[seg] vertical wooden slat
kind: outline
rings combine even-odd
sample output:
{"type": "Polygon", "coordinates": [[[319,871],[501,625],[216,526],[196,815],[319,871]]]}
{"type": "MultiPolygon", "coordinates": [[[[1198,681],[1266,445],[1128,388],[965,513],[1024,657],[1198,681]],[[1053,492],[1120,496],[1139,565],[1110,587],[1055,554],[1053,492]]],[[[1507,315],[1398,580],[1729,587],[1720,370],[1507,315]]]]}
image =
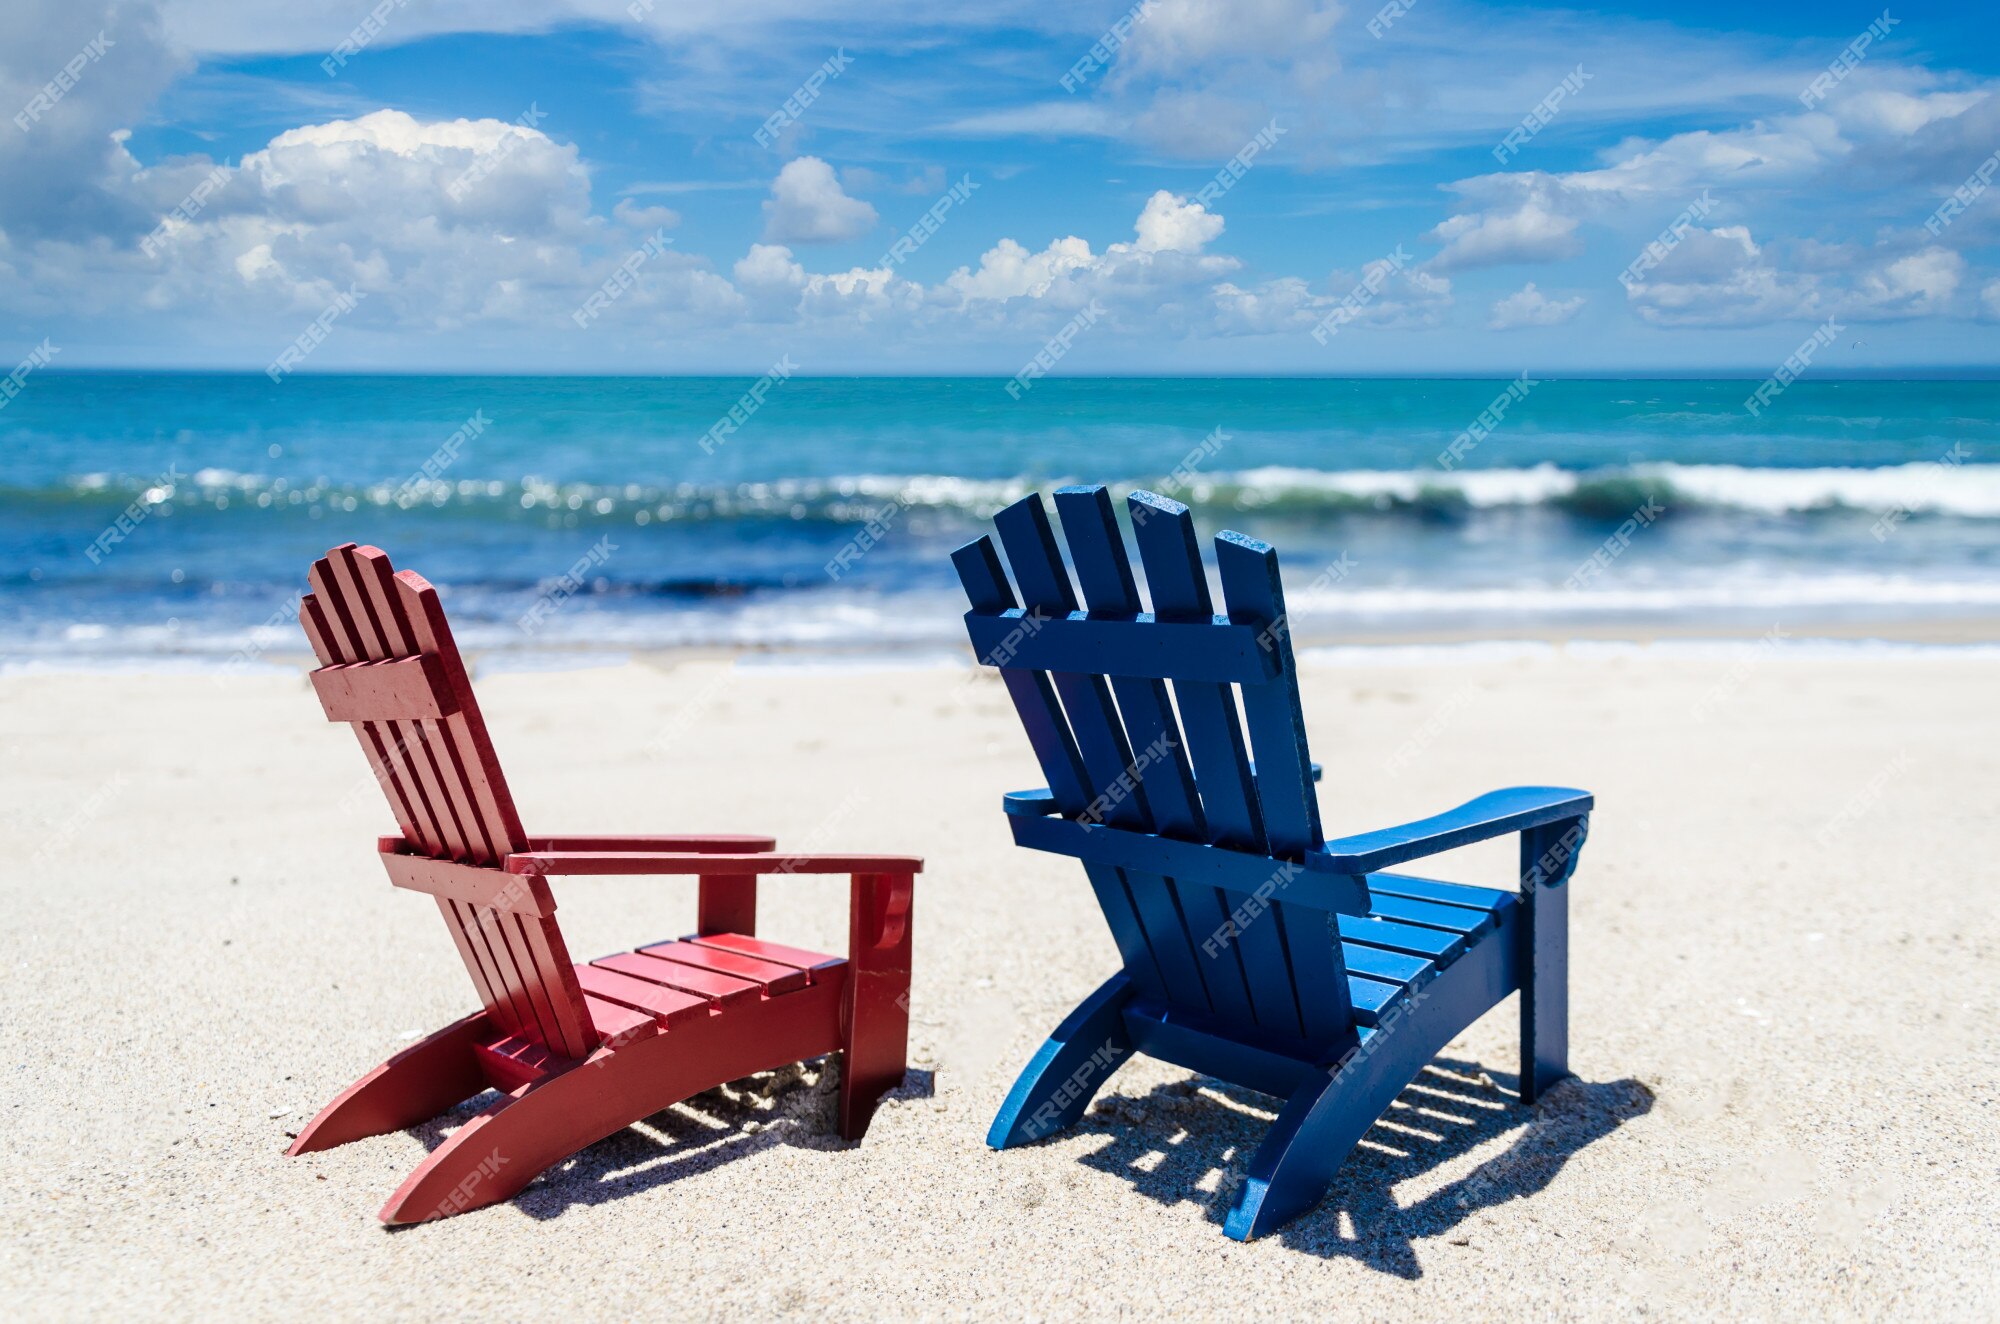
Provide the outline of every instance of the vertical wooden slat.
{"type": "MultiPolygon", "coordinates": [[[[411,747],[420,772],[431,789],[445,848],[451,858],[476,863],[496,863],[500,856],[486,836],[467,788],[456,746],[444,729],[452,717],[436,720],[410,719],[395,724],[411,747]]],[[[458,913],[476,926],[471,940],[484,947],[526,1028],[533,1028],[537,1040],[561,1051],[565,1048],[563,1029],[544,989],[546,977],[515,916],[476,906],[460,906],[458,913]]],[[[415,656],[423,651],[413,636],[395,585],[394,570],[385,554],[375,547],[348,548],[331,559],[359,599],[359,606],[388,656],[415,656]]]]}
{"type": "MultiPolygon", "coordinates": [[[[467,850],[431,752],[423,743],[421,724],[390,721],[362,724],[379,732],[379,739],[390,747],[407,785],[415,787],[422,809],[414,842],[428,854],[441,858],[464,859],[467,850]]],[[[453,905],[449,916],[463,956],[471,949],[470,975],[494,995],[504,1022],[515,1032],[542,1038],[541,1021],[527,992],[526,979],[504,940],[469,905],[453,905]]],[[[361,578],[356,546],[350,542],[334,549],[313,568],[314,587],[331,600],[359,660],[391,656],[391,648],[379,616],[369,599],[361,578]]]]}
{"type": "MultiPolygon", "coordinates": [[[[1005,657],[979,659],[997,667],[1056,802],[1065,817],[1082,816],[1089,802],[1085,771],[1070,728],[1045,673],[1005,665],[1005,657]]],[[[1126,886],[1115,870],[1086,865],[1086,872],[1128,973],[1142,993],[1158,1001],[1166,998],[1166,989],[1126,886]]],[[[984,536],[955,550],[952,559],[974,613],[997,614],[1019,606],[990,538],[984,536]]]]}
{"type": "MultiPolygon", "coordinates": [[[[1323,843],[1277,555],[1270,545],[1234,532],[1224,532],[1215,539],[1218,571],[1231,621],[1256,627],[1279,663],[1276,676],[1262,684],[1242,686],[1244,712],[1255,757],[1255,778],[1270,853],[1294,861],[1323,843]]],[[[1305,907],[1288,907],[1278,900],[1273,912],[1285,937],[1302,1026],[1309,1040],[1327,1044],[1353,1033],[1353,1009],[1333,913],[1305,907]]]]}
{"type": "MultiPolygon", "coordinates": [[[[479,862],[496,864],[508,853],[526,849],[528,843],[436,589],[413,571],[396,572],[378,551],[374,565],[391,615],[405,633],[413,651],[437,656],[456,699],[456,712],[438,721],[439,741],[449,760],[454,798],[473,841],[492,856],[479,862]]],[[[583,1057],[600,1042],[558,924],[553,917],[518,916],[514,918],[517,956],[535,972],[534,989],[553,1029],[548,1045],[572,1057],[583,1057]]]]}
{"type": "MultiPolygon", "coordinates": [[[[445,898],[437,898],[440,913],[481,998],[482,1005],[503,1029],[518,1033],[520,1024],[502,983],[491,967],[489,955],[469,935],[455,903],[445,898]]],[[[369,762],[377,784],[383,789],[404,838],[413,842],[419,840],[410,796],[383,748],[381,736],[372,723],[348,723],[369,762]]],[[[316,593],[303,597],[298,618],[314,652],[322,666],[359,660],[349,651],[333,644],[334,635],[316,593]]]]}
{"type": "MultiPolygon", "coordinates": [[[[1238,955],[1216,940],[1228,918],[1217,889],[1207,884],[1182,884],[1171,878],[1128,874],[1126,879],[1156,948],[1166,940],[1178,951],[1184,943],[1213,1010],[1236,1023],[1255,1019],[1238,955]],[[1160,936],[1169,924],[1180,930],[1178,940],[1160,936]]],[[[1143,752],[1147,766],[1138,773],[1145,788],[1150,830],[1183,840],[1206,841],[1195,784],[1179,725],[1163,681],[1113,676],[1110,681],[1133,750],[1143,752]]],[[[1092,615],[1131,617],[1143,609],[1108,492],[1101,486],[1060,488],[1054,496],[1084,599],[1092,615]]]]}
{"type": "MultiPolygon", "coordinates": [[[[1049,675],[1067,715],[1087,772],[1086,788],[1091,796],[1083,821],[1142,831],[1150,829],[1151,817],[1143,783],[1132,777],[1134,756],[1106,679],[1100,675],[1056,672],[1049,675]]],[[[1142,927],[1170,1002],[1190,1010],[1209,1011],[1211,1004],[1177,900],[1161,877],[1122,869],[1114,872],[1121,878],[1142,927]]],[[[1032,495],[996,514],[995,523],[1025,606],[1064,616],[1079,607],[1040,496],[1032,495]]]]}
{"type": "MultiPolygon", "coordinates": [[[[1237,849],[1262,853],[1267,845],[1232,689],[1222,683],[1175,681],[1175,688],[1210,842],[1237,849]]],[[[1168,620],[1212,620],[1213,610],[1189,511],[1184,504],[1147,492],[1133,492],[1127,500],[1156,617],[1168,620]]],[[[1251,903],[1251,895],[1217,888],[1219,909],[1251,915],[1224,950],[1236,956],[1259,1026],[1275,1034],[1300,1037],[1302,1030],[1282,937],[1275,923],[1261,921],[1268,898],[1251,903]]]]}
{"type": "MultiPolygon", "coordinates": [[[[1114,676],[1110,682],[1129,735],[1129,747],[1136,751],[1158,751],[1140,772],[1153,830],[1185,840],[1204,840],[1193,775],[1164,681],[1114,676]]],[[[1107,489],[1100,486],[1059,488],[1055,500],[1085,602],[1092,615],[1131,617],[1143,610],[1107,489]]]]}
{"type": "MultiPolygon", "coordinates": [[[[387,654],[366,618],[358,618],[359,606],[340,560],[354,545],[346,543],[315,563],[308,577],[325,614],[325,621],[347,661],[376,660],[387,654]]],[[[407,837],[429,854],[445,854],[449,849],[432,798],[436,794],[435,785],[426,785],[426,771],[409,749],[407,739],[395,723],[366,723],[369,730],[377,732],[384,753],[409,797],[413,830],[407,837]]]]}

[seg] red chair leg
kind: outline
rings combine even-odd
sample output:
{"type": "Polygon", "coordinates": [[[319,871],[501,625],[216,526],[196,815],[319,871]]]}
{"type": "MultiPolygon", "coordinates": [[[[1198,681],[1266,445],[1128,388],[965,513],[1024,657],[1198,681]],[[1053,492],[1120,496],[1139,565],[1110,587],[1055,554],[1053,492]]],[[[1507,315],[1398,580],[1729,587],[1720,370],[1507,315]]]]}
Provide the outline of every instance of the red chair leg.
{"type": "Polygon", "coordinates": [[[840,1132],[845,1140],[859,1140],[865,1133],[882,1096],[901,1086],[907,1067],[913,875],[854,875],[852,886],[849,977],[842,1017],[843,1057],[838,1106],[840,1132]]]}
{"type": "Polygon", "coordinates": [[[494,1035],[486,1013],[480,1011],[437,1032],[384,1062],[338,1095],[304,1127],[286,1153],[295,1155],[322,1150],[359,1139],[391,1132],[428,1121],[489,1087],[474,1051],[475,1044],[494,1035]]]}

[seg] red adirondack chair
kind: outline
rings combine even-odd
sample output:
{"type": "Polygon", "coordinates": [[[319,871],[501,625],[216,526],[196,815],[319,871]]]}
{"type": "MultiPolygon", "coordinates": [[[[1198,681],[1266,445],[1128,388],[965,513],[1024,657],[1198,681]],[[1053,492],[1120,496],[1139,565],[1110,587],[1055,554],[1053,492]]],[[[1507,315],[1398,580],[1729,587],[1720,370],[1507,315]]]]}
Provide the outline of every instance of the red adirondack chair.
{"type": "Polygon", "coordinates": [[[400,1186],[379,1214],[385,1223],[422,1222],[511,1198],[553,1163],[645,1117],[714,1086],[806,1058],[840,1051],[839,1130],[849,1141],[861,1138],[880,1100],[905,1074],[913,883],[922,861],[907,856],[778,855],[771,838],[744,836],[528,837],[521,826],[434,587],[410,570],[396,572],[380,549],[347,543],[315,563],[299,617],[322,666],[310,676],[329,720],[350,723],[401,829],[377,844],[393,885],[433,895],[479,995],[483,1008],[389,1059],[340,1094],[302,1130],[288,1152],[296,1155],[415,1125],[491,1088],[501,1097],[456,1130],[400,1186]],[[556,922],[548,876],[570,874],[698,875],[698,930],[692,937],[573,965],[556,922]],[[754,936],[759,874],[851,874],[850,953],[845,959],[763,941],[754,936]]]}

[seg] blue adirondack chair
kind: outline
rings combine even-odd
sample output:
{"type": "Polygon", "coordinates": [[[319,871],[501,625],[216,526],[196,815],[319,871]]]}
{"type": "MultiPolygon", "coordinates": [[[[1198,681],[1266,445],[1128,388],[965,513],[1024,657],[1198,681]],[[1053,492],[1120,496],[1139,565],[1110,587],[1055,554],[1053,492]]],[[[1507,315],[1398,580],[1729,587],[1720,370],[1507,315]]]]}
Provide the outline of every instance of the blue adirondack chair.
{"type": "Polygon", "coordinates": [[[1151,493],[1132,493],[1128,507],[1154,610],[1144,612],[1111,502],[1103,486],[1063,487],[1054,495],[1083,599],[1080,605],[1039,493],[1002,510],[994,520],[1019,596],[987,536],[958,549],[953,560],[972,607],[965,619],[978,659],[999,669],[1049,785],[1004,797],[1016,844],[1081,859],[1124,964],[1064,1020],[1018,1078],[990,1129],[987,1143],[1002,1149],[1041,1139],[1076,1121],[1121,1062],[1136,1051],[1285,1100],[1224,1225],[1229,1235],[1247,1241],[1316,1206],[1352,1147],[1442,1046],[1510,993],[1520,991],[1521,1099],[1529,1103],[1567,1073],[1566,891],[1594,801],[1583,791],[1537,786],[1495,791],[1428,820],[1331,842],[1323,839],[1275,550],[1233,531],[1214,540],[1227,615],[1216,615],[1186,506],[1151,493]],[[1519,832],[1519,892],[1451,884],[1385,871],[1458,846],[1519,832]]]}

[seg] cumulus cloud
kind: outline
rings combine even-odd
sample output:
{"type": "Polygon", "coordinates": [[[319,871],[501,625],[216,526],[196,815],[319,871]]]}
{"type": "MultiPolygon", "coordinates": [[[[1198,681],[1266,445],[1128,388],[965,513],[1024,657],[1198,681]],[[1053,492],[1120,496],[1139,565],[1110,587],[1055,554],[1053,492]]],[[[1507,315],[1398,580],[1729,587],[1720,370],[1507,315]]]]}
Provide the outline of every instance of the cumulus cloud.
{"type": "Polygon", "coordinates": [[[1927,316],[1948,311],[1968,268],[1963,256],[1949,249],[1935,246],[1891,260],[1876,270],[1865,273],[1859,281],[1849,310],[1852,316],[1885,319],[1927,316]]]}
{"type": "Polygon", "coordinates": [[[879,217],[873,205],[847,195],[830,165],[819,157],[801,156],[785,164],[772,184],[771,197],[764,202],[765,241],[775,243],[833,243],[856,239],[874,227],[879,217]]]}
{"type": "Polygon", "coordinates": [[[1490,308],[1488,329],[1498,330],[1559,325],[1574,318],[1586,302],[1583,295],[1565,299],[1548,299],[1531,280],[1521,289],[1498,300],[1490,308]]]}
{"type": "Polygon", "coordinates": [[[1552,206],[1548,191],[1536,188],[1513,206],[1454,215],[1428,232],[1428,237],[1445,245],[1429,265],[1440,272],[1501,264],[1554,261],[1574,256],[1582,251],[1582,242],[1576,234],[1578,219],[1552,206]]]}
{"type": "Polygon", "coordinates": [[[1140,251],[1199,253],[1205,244],[1220,236],[1224,228],[1224,219],[1219,215],[1209,213],[1201,203],[1187,201],[1162,188],[1150,197],[1136,222],[1137,246],[1140,251]]]}
{"type": "Polygon", "coordinates": [[[1627,287],[1628,302],[1644,320],[1659,325],[1736,325],[1821,316],[1826,302],[1817,277],[1780,271],[1743,225],[1690,229],[1678,244],[1643,281],[1627,287]]]}

